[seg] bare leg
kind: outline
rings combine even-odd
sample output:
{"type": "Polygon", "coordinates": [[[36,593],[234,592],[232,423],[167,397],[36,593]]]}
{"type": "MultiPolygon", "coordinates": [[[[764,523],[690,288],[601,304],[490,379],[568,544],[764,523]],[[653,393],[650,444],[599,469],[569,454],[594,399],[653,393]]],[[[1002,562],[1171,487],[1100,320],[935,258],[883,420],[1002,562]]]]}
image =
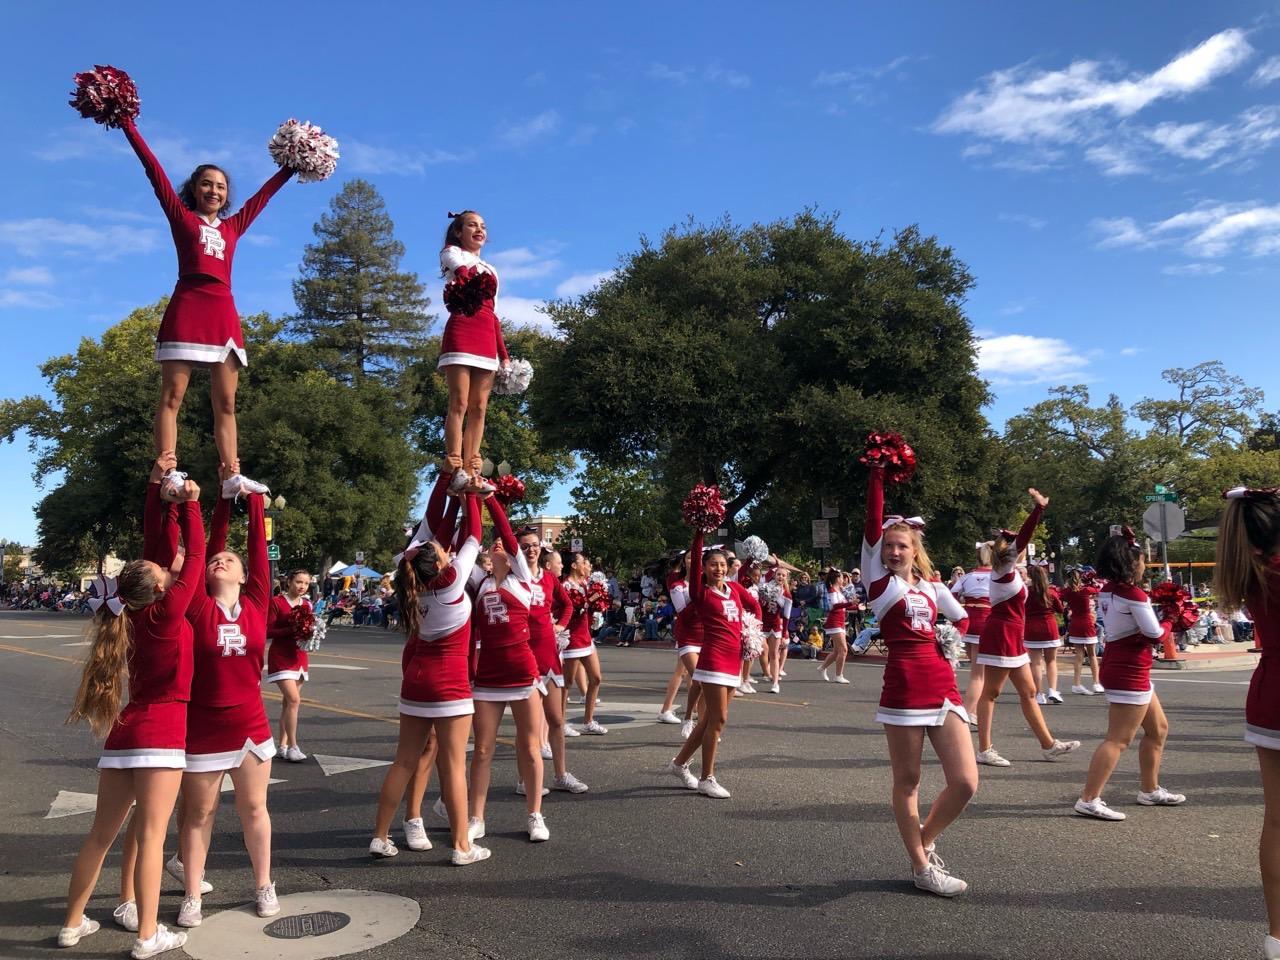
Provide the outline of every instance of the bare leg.
{"type": "Polygon", "coordinates": [[[137,937],[144,940],[154,936],[156,932],[165,838],[177,795],[183,779],[182,770],[154,768],[133,770],[137,809],[134,815],[138,822],[138,855],[135,876],[139,925],[137,937]]]}
{"type": "Polygon", "coordinates": [[[842,677],[844,672],[848,651],[848,645],[845,632],[842,631],[832,635],[832,639],[834,646],[833,653],[835,656],[835,673],[837,677],[842,677]]]}
{"type": "Polygon", "coordinates": [[[434,720],[438,745],[438,757],[437,764],[442,798],[449,814],[453,848],[465,853],[470,850],[471,845],[468,837],[465,748],[472,724],[472,719],[470,715],[440,718],[434,720]]]}
{"type": "Polygon", "coordinates": [[[264,761],[250,754],[239,767],[230,772],[234,786],[235,802],[241,823],[245,846],[249,854],[255,877],[255,890],[271,883],[271,857],[272,827],[267,805],[268,782],[272,766],[271,760],[264,761]]]}
{"type": "Polygon", "coordinates": [[[675,700],[678,695],[685,672],[683,666],[678,659],[668,682],[664,699],[660,712],[665,713],[673,709],[675,700]]]}
{"type": "Polygon", "coordinates": [[[192,371],[192,364],[187,361],[162,361],[162,382],[161,395],[154,421],[155,450],[157,457],[176,452],[177,434],[177,419],[189,382],[192,371]]]}
{"type": "Polygon", "coordinates": [[[186,882],[186,895],[200,900],[200,882],[205,872],[213,823],[220,800],[220,789],[226,771],[200,773],[185,773],[182,779],[183,816],[179,839],[186,882]]]}
{"type": "Polygon", "coordinates": [[[291,746],[298,746],[297,733],[297,724],[300,701],[300,694],[301,680],[285,679],[276,682],[281,695],[282,701],[279,730],[279,743],[281,747],[291,746]]]}
{"type": "Polygon", "coordinates": [[[681,657],[681,662],[690,678],[686,707],[684,717],[685,721],[692,720],[695,716],[701,694],[701,684],[692,677],[696,668],[697,654],[687,653],[681,657]]]}
{"type": "Polygon", "coordinates": [[[1259,845],[1259,859],[1264,897],[1268,916],[1270,936],[1280,936],[1280,751],[1257,747],[1257,753],[1259,762],[1264,798],[1264,820],[1259,845]]]}
{"type": "MultiPolygon", "coordinates": [[[[94,890],[104,859],[124,823],[134,801],[133,770],[100,769],[94,820],[76,858],[69,884],[64,926],[76,928],[82,921],[85,907],[94,890]]],[[[133,887],[132,878],[128,886],[133,887]]]]}
{"type": "Polygon", "coordinates": [[[238,360],[232,354],[221,364],[210,367],[211,398],[214,424],[214,437],[221,461],[224,466],[233,470],[238,469],[238,443],[235,401],[239,375],[238,360]]]}
{"type": "Polygon", "coordinates": [[[1091,801],[1099,797],[1119,761],[1120,757],[1127,748],[1142,723],[1148,709],[1149,704],[1128,704],[1110,703],[1109,708],[1109,724],[1106,738],[1096,749],[1091,760],[1081,799],[1091,801]]]}
{"type": "Polygon", "coordinates": [[[977,704],[979,747],[980,751],[989,750],[993,745],[992,732],[995,704],[1009,672],[1008,668],[984,667],[981,691],[977,704]]]}
{"type": "Polygon", "coordinates": [[[516,758],[520,779],[525,784],[527,813],[540,813],[543,782],[543,763],[539,747],[538,719],[542,716],[541,695],[536,689],[527,700],[514,701],[510,704],[516,728],[516,758]]]}
{"type": "MultiPolygon", "coordinates": [[[[374,838],[389,840],[390,825],[395,812],[426,748],[434,719],[401,714],[397,747],[395,758],[384,777],[377,804],[374,833],[374,838]]],[[[465,784],[463,790],[463,807],[465,807],[465,784]]],[[[459,809],[455,815],[461,815],[463,810],[459,809]]]]}
{"type": "Polygon", "coordinates": [[[914,871],[919,872],[927,864],[918,812],[918,793],[925,728],[885,725],[885,729],[892,770],[891,804],[896,823],[914,871]]]}
{"type": "Polygon", "coordinates": [[[543,701],[544,720],[547,730],[547,737],[553,757],[553,769],[556,777],[564,777],[567,771],[564,729],[564,714],[563,691],[552,686],[543,701]]]}
{"type": "Polygon", "coordinates": [[[934,800],[921,831],[922,844],[926,846],[935,841],[960,814],[976,793],[978,786],[978,774],[971,736],[966,723],[956,714],[948,712],[943,727],[927,727],[927,733],[942,766],[946,785],[934,800]]]}
{"type": "Polygon", "coordinates": [[[130,817],[122,847],[120,870],[120,893],[119,902],[124,903],[136,900],[136,891],[135,878],[137,859],[137,839],[135,821],[130,817]]]}
{"type": "Polygon", "coordinates": [[[977,644],[966,644],[970,665],[970,676],[964,699],[966,710],[971,716],[976,716],[982,698],[986,675],[986,669],[984,665],[977,662],[977,644]]]}
{"type": "Polygon", "coordinates": [[[1085,645],[1073,644],[1074,661],[1073,662],[1073,686],[1078,686],[1082,685],[1083,664],[1085,657],[1085,645]]]}
{"type": "Polygon", "coordinates": [[[594,718],[596,703],[602,683],[601,669],[598,654],[593,652],[588,656],[580,659],[586,675],[587,685],[585,696],[584,722],[590,724],[594,718]]]}
{"type": "Polygon", "coordinates": [[[472,459],[479,456],[483,437],[487,406],[495,375],[493,371],[471,370],[465,420],[463,426],[463,455],[465,463],[470,463],[472,459]]]}
{"type": "Polygon", "coordinates": [[[1036,693],[1042,693],[1047,692],[1042,687],[1044,671],[1044,650],[1036,648],[1031,648],[1027,651],[1030,659],[1029,668],[1036,693]]]}
{"type": "Polygon", "coordinates": [[[1168,736],[1168,722],[1157,694],[1153,694],[1142,722],[1142,727],[1144,734],[1139,746],[1139,757],[1141,790],[1148,793],[1154,791],[1159,784],[1159,777],[1163,751],[1168,736]]]}
{"type": "Polygon", "coordinates": [[[1009,671],[1009,676],[1019,696],[1021,709],[1029,728],[1044,750],[1053,746],[1054,738],[1045,721],[1039,705],[1035,700],[1036,684],[1027,664],[1009,671]]]}
{"type": "Polygon", "coordinates": [[[405,792],[405,820],[419,819],[423,818],[422,805],[424,797],[429,785],[431,768],[435,765],[437,756],[437,742],[434,729],[432,729],[426,747],[419,758],[416,769],[405,792]]]}
{"type": "Polygon", "coordinates": [[[463,428],[467,405],[467,398],[470,391],[470,376],[472,368],[461,365],[450,365],[445,367],[445,374],[448,391],[448,402],[444,426],[445,450],[447,455],[461,455],[463,450],[463,428]]]}
{"type": "Polygon", "coordinates": [[[718,684],[704,684],[702,692],[702,711],[694,731],[685,742],[675,759],[678,764],[686,764],[701,747],[701,774],[704,779],[714,775],[714,766],[718,740],[727,720],[728,704],[732,697],[732,689],[718,684]]]}
{"type": "Polygon", "coordinates": [[[1058,661],[1056,648],[1048,648],[1043,651],[1045,666],[1046,679],[1048,690],[1054,691],[1058,691],[1058,661]]]}
{"type": "Polygon", "coordinates": [[[473,722],[473,750],[471,756],[469,787],[469,816],[484,821],[487,796],[491,779],[491,767],[497,732],[506,706],[505,702],[476,700],[473,722]]]}

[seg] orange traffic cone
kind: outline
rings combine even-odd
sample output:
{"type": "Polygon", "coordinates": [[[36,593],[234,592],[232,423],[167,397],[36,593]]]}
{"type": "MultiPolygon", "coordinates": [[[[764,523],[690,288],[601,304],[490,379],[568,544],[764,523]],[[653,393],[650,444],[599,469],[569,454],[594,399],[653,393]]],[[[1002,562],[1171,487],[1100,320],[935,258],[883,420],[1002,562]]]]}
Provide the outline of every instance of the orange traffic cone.
{"type": "Polygon", "coordinates": [[[1173,638],[1172,624],[1166,622],[1163,625],[1164,629],[1161,639],[1162,652],[1161,659],[1167,661],[1179,661],[1184,660],[1180,656],[1173,638]]]}

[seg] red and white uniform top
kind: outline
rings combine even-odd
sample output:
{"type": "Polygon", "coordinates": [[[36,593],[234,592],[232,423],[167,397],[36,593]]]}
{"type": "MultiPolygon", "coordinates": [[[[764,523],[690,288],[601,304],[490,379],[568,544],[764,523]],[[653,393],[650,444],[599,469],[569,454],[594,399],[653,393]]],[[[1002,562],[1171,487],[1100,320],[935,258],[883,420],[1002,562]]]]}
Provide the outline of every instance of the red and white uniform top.
{"type": "Polygon", "coordinates": [[[824,622],[824,632],[828,634],[845,631],[847,623],[847,610],[851,607],[856,605],[856,601],[849,601],[840,591],[827,588],[824,582],[829,609],[824,622]]]}
{"type": "Polygon", "coordinates": [[[293,613],[297,608],[312,610],[311,602],[304,596],[298,598],[295,604],[287,595],[282,593],[273,597],[269,609],[267,634],[270,641],[268,656],[268,681],[273,682],[284,679],[307,680],[309,675],[309,658],[307,652],[298,647],[294,628],[293,613]]]}
{"type": "Polygon", "coordinates": [[[1097,636],[1097,624],[1095,610],[1096,599],[1101,589],[1093,585],[1083,584],[1078,590],[1068,588],[1061,591],[1061,596],[1066,605],[1068,614],[1068,637],[1074,641],[1085,640],[1094,641],[1097,636]]]}
{"type": "Polygon", "coordinates": [[[474,570],[481,548],[478,509],[466,511],[466,522],[470,525],[465,540],[451,559],[449,564],[418,597],[419,616],[418,641],[425,645],[452,638],[467,628],[471,618],[471,604],[465,590],[474,570]]]}
{"type": "Polygon", "coordinates": [[[530,642],[541,676],[555,678],[562,675],[562,664],[557,639],[558,630],[567,628],[572,612],[572,605],[561,583],[550,571],[544,569],[530,585],[530,642]]]}
{"type": "Polygon", "coordinates": [[[701,646],[703,638],[702,628],[697,615],[697,609],[692,604],[687,582],[676,573],[672,573],[667,579],[668,594],[671,600],[675,616],[673,633],[677,643],[677,653],[681,656],[690,653],[697,653],[701,646]]]}
{"type": "MultiPolygon", "coordinates": [[[[223,707],[261,701],[261,681],[266,648],[267,618],[271,586],[265,531],[263,495],[250,493],[247,498],[249,520],[247,580],[235,605],[230,610],[204,592],[196,597],[187,614],[194,630],[195,670],[192,686],[192,703],[200,706],[223,707]]],[[[212,521],[208,549],[208,557],[224,552],[231,500],[219,498],[212,521]]]]}
{"type": "Polygon", "coordinates": [[[1028,590],[1026,602],[1024,630],[1024,643],[1029,646],[1033,644],[1059,646],[1060,642],[1060,633],[1058,627],[1058,615],[1064,612],[1065,608],[1056,588],[1050,584],[1043,600],[1038,600],[1034,594],[1028,590]]]}
{"type": "MultiPolygon", "coordinates": [[[[790,591],[784,589],[778,601],[762,601],[761,605],[763,613],[762,622],[762,628],[766,634],[778,636],[785,636],[787,627],[792,611],[792,597],[790,591]]],[[[772,582],[776,580],[776,570],[770,570],[765,576],[768,581],[772,582]]]]}
{"type": "Polygon", "coordinates": [[[495,285],[495,297],[486,301],[474,315],[450,314],[443,336],[438,366],[463,365],[485,370],[495,370],[509,359],[495,305],[498,276],[496,269],[477,255],[451,244],[441,251],[440,260],[446,283],[454,281],[460,268],[468,267],[493,276],[495,285]]]}
{"type": "Polygon", "coordinates": [[[591,613],[587,607],[585,588],[587,584],[568,577],[561,582],[570,603],[570,615],[567,626],[570,637],[569,645],[562,653],[562,657],[572,659],[588,656],[595,649],[590,627],[591,613]]]}
{"type": "Polygon", "coordinates": [[[963,635],[968,625],[964,609],[943,583],[919,578],[912,582],[890,571],[884,564],[881,545],[885,526],[884,513],[883,468],[870,469],[866,515],[860,565],[868,584],[868,603],[876,618],[888,654],[877,721],[892,725],[921,726],[942,725],[948,712],[954,712],[967,720],[962,698],[956,687],[954,670],[946,659],[936,637],[935,624],[939,614],[946,617],[963,635]]]}
{"type": "Polygon", "coordinates": [[[964,636],[967,642],[977,643],[989,615],[991,606],[990,597],[990,583],[992,571],[990,567],[977,567],[963,575],[950,590],[962,604],[968,616],[969,624],[968,629],[964,636]]]}
{"type": "Polygon", "coordinates": [[[1036,504],[1015,537],[1013,549],[1014,559],[997,563],[991,573],[989,592],[991,610],[980,636],[977,662],[985,665],[1013,668],[1029,662],[1024,640],[1027,588],[1016,567],[1018,557],[1025,549],[1043,513],[1043,508],[1036,504]]]}
{"type": "Polygon", "coordinates": [[[743,585],[727,580],[719,590],[703,583],[703,532],[699,529],[694,535],[689,554],[689,581],[690,604],[696,609],[703,635],[693,678],[699,682],[732,687],[739,686],[742,666],[742,614],[748,610],[760,619],[763,615],[758,601],[743,585]]]}
{"type": "Polygon", "coordinates": [[[1262,647],[1262,655],[1252,676],[1246,701],[1246,726],[1245,739],[1256,746],[1274,750],[1280,749],[1280,606],[1280,557],[1273,556],[1268,559],[1267,582],[1269,590],[1269,603],[1260,595],[1252,595],[1246,598],[1246,606],[1254,622],[1255,642],[1262,647]]]}
{"type": "Polygon", "coordinates": [[[1160,621],[1145,591],[1133,585],[1109,581],[1103,587],[1100,596],[1107,596],[1103,621],[1107,637],[1099,679],[1105,688],[1108,701],[1113,703],[1142,704],[1150,701],[1153,688],[1149,677],[1153,658],[1152,644],[1159,642],[1170,628],[1160,621]]]}
{"type": "Polygon", "coordinates": [[[492,495],[487,501],[489,512],[510,563],[510,570],[499,584],[493,576],[486,576],[476,588],[475,605],[476,640],[479,649],[473,694],[479,699],[507,699],[506,695],[485,697],[485,688],[531,688],[538,680],[538,667],[531,646],[531,609],[533,597],[533,576],[515,538],[501,503],[492,495]]]}

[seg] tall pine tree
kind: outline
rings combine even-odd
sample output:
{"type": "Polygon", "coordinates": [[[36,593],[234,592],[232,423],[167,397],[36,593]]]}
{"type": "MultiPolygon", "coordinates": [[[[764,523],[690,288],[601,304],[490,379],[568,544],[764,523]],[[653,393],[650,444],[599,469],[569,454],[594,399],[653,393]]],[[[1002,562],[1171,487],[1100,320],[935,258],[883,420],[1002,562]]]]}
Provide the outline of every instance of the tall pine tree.
{"type": "Polygon", "coordinates": [[[405,246],[394,238],[394,226],[380,194],[368,181],[358,179],[347,182],[314,227],[317,242],[306,247],[299,277],[292,285],[298,312],[288,321],[289,332],[313,345],[324,368],[340,380],[358,384],[368,377],[398,386],[401,372],[424,344],[429,323],[428,300],[416,274],[399,270],[405,246]]]}

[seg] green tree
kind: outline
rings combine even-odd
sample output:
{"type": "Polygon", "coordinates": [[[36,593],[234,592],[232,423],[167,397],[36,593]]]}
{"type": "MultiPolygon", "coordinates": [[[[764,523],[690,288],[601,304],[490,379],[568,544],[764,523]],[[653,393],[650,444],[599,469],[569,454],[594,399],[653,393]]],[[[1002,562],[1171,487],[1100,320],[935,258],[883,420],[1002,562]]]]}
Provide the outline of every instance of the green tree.
{"type": "Polygon", "coordinates": [[[629,570],[657,557],[667,550],[667,533],[673,520],[668,507],[671,499],[646,465],[638,464],[627,467],[612,467],[589,456],[580,475],[580,483],[571,490],[574,513],[568,518],[560,539],[560,546],[567,546],[571,538],[581,537],[584,542],[584,552],[595,561],[620,572],[629,570]]]}
{"type": "Polygon", "coordinates": [[[299,277],[292,285],[298,312],[288,321],[289,333],[313,346],[323,368],[342,382],[358,382],[369,376],[396,385],[404,366],[421,351],[429,324],[428,300],[416,274],[399,270],[405,246],[394,237],[394,225],[377,190],[365,180],[348,181],[313,228],[317,241],[305,249],[299,277]]]}

